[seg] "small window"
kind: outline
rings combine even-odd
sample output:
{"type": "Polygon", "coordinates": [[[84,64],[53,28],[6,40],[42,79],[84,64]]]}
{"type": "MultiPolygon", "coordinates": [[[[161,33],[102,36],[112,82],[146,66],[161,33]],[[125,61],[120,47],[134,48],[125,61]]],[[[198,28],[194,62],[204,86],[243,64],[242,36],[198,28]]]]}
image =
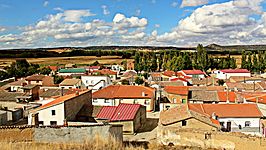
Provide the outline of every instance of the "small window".
{"type": "Polygon", "coordinates": [[[36,83],[39,83],[39,81],[36,81],[36,83]]]}
{"type": "Polygon", "coordinates": [[[186,103],[186,99],[182,99],[182,103],[185,104],[186,103]]]}
{"type": "Polygon", "coordinates": [[[170,106],[166,106],[166,110],[169,110],[170,108],[170,106]]]}
{"type": "Polygon", "coordinates": [[[110,100],[106,99],[105,98],[104,103],[109,103],[109,101],[110,100]]]}
{"type": "Polygon", "coordinates": [[[186,126],[187,125],[187,121],[185,120],[182,121],[182,126],[186,126]]]}
{"type": "Polygon", "coordinates": [[[245,121],[245,127],[250,127],[251,123],[250,121],[245,121]]]}
{"type": "Polygon", "coordinates": [[[57,125],[57,121],[50,121],[50,125],[52,126],[57,125]]]}
{"type": "Polygon", "coordinates": [[[56,113],[55,110],[53,110],[51,111],[53,116],[57,114],[56,113]]]}
{"type": "Polygon", "coordinates": [[[224,122],[220,122],[220,124],[223,128],[224,126],[224,122]]]}
{"type": "Polygon", "coordinates": [[[43,121],[39,121],[39,125],[43,125],[45,123],[43,121]]]}
{"type": "Polygon", "coordinates": [[[138,103],[137,99],[134,99],[133,104],[138,104],[138,103]]]}

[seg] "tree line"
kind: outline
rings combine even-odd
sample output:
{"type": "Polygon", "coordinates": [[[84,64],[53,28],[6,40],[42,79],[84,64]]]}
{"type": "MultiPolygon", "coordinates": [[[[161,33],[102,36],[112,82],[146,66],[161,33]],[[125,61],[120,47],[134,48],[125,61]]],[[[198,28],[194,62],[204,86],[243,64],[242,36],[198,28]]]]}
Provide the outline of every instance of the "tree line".
{"type": "Polygon", "coordinates": [[[169,51],[149,52],[145,52],[139,51],[135,52],[135,70],[139,72],[140,71],[159,71],[170,70],[175,71],[189,69],[199,69],[205,71],[209,69],[218,69],[233,68],[233,69],[237,67],[235,58],[231,58],[230,55],[224,58],[213,57],[209,55],[203,45],[199,44],[197,47],[197,52],[191,52],[169,51]]]}

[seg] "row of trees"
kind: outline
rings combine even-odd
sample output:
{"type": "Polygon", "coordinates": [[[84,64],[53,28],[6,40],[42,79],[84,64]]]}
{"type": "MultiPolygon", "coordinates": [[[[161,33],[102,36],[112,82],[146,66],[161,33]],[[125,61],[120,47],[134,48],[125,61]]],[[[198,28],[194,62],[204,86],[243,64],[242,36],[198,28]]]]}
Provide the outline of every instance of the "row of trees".
{"type": "Polygon", "coordinates": [[[224,58],[213,57],[209,57],[206,50],[203,46],[199,44],[197,48],[197,52],[196,53],[190,52],[168,51],[152,52],[141,52],[139,51],[135,53],[135,70],[138,71],[149,71],[168,70],[172,70],[174,71],[186,69],[198,69],[206,71],[210,68],[213,69],[236,68],[236,61],[235,59],[230,57],[230,54],[228,57],[224,58]]]}
{"type": "Polygon", "coordinates": [[[264,52],[259,51],[258,54],[250,52],[243,51],[242,53],[242,57],[241,68],[247,69],[253,72],[264,72],[264,71],[266,68],[266,52],[262,53],[264,52]]]}
{"type": "Polygon", "coordinates": [[[32,64],[28,63],[26,59],[19,59],[15,61],[17,62],[13,62],[10,67],[5,68],[6,71],[0,71],[0,80],[6,79],[11,77],[15,77],[18,78],[27,76],[38,73],[46,75],[48,75],[51,71],[50,69],[45,67],[41,68],[40,67],[38,64],[32,64]]]}

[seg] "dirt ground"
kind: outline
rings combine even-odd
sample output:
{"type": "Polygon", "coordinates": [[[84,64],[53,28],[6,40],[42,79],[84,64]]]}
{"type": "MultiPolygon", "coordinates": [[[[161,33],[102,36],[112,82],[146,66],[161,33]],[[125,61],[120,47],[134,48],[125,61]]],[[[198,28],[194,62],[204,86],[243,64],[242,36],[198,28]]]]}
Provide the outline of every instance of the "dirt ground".
{"type": "MultiPolygon", "coordinates": [[[[123,60],[121,56],[104,56],[100,57],[90,56],[79,56],[75,57],[59,57],[41,58],[26,58],[28,62],[36,64],[48,65],[65,64],[90,64],[96,61],[96,59],[99,63],[104,64],[112,64],[116,63],[117,64],[121,63],[124,59],[123,60]]],[[[16,59],[14,58],[0,58],[0,65],[1,67],[10,65],[13,61],[14,63],[16,59]]]]}

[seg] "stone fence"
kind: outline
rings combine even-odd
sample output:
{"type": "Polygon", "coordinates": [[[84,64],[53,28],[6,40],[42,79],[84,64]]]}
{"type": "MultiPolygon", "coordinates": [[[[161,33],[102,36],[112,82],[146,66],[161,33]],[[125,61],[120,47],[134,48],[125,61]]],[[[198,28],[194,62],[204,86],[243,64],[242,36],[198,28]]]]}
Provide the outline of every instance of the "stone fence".
{"type": "Polygon", "coordinates": [[[0,127],[0,142],[6,141],[9,142],[47,142],[52,143],[69,142],[78,143],[85,142],[94,138],[96,135],[104,139],[115,138],[118,142],[122,142],[123,140],[123,134],[122,125],[86,125],[80,126],[68,126],[67,127],[61,126],[43,126],[39,127],[29,126],[4,126],[0,127]]]}
{"type": "Polygon", "coordinates": [[[199,147],[205,149],[212,149],[210,148],[218,149],[235,150],[239,150],[266,149],[266,138],[254,136],[247,135],[242,133],[226,132],[218,132],[216,131],[208,132],[201,130],[189,129],[185,129],[169,127],[165,127],[159,126],[157,132],[157,138],[159,143],[166,145],[184,146],[199,147]]]}

